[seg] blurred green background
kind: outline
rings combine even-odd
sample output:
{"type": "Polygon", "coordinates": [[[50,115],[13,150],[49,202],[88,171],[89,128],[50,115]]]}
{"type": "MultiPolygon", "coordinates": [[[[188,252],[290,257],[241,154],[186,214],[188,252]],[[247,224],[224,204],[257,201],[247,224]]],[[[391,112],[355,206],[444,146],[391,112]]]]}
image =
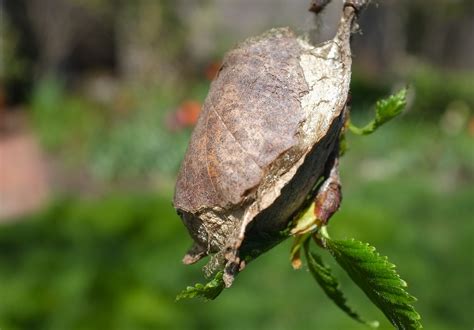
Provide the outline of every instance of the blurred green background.
{"type": "MultiPolygon", "coordinates": [[[[310,1],[230,0],[124,1],[104,0],[2,0],[0,4],[0,329],[363,329],[335,307],[324,295],[306,269],[293,271],[289,262],[289,240],[253,262],[229,289],[213,302],[174,301],[176,294],[186,286],[202,280],[202,263],[185,268],[180,261],[191,240],[171,204],[175,177],[199,110],[223,53],[240,40],[274,26],[289,25],[319,41],[332,36],[340,8],[336,0],[317,23],[307,11],[310,1]]],[[[343,206],[331,221],[330,232],[334,238],[355,238],[370,243],[397,265],[399,273],[408,283],[410,292],[420,299],[416,304],[426,329],[473,329],[474,294],[474,55],[474,7],[471,1],[429,1],[400,1],[380,2],[380,6],[371,6],[361,17],[362,34],[354,35],[354,70],[351,90],[354,122],[364,124],[371,116],[373,102],[406,84],[410,86],[408,112],[369,137],[348,136],[350,151],[342,158],[343,206]]],[[[390,329],[389,324],[335,264],[331,265],[340,278],[351,304],[367,318],[381,320],[381,329],[390,329]]]]}

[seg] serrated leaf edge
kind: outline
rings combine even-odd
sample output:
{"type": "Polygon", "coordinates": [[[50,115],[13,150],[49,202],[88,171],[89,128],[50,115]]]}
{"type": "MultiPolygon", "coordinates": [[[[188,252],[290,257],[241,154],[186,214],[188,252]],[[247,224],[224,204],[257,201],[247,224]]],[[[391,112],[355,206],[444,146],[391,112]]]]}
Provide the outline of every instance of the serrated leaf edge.
{"type": "Polygon", "coordinates": [[[305,244],[305,254],[308,266],[309,269],[313,277],[325,293],[327,297],[333,301],[338,307],[350,317],[355,320],[372,328],[376,328],[380,325],[378,321],[369,321],[365,320],[347,304],[347,300],[344,294],[340,288],[340,285],[336,278],[332,275],[330,267],[324,264],[320,256],[310,251],[309,250],[308,244],[305,244]]]}
{"type": "Polygon", "coordinates": [[[348,274],[351,278],[364,292],[368,297],[384,314],[391,323],[398,329],[417,329],[422,328],[420,315],[411,304],[417,299],[411,295],[403,288],[408,285],[401,278],[395,269],[395,265],[389,262],[387,257],[381,256],[376,249],[368,244],[353,239],[349,240],[334,240],[324,237],[326,247],[335,259],[348,274]],[[384,284],[375,280],[369,281],[366,279],[371,277],[367,274],[356,276],[362,270],[356,268],[363,264],[359,261],[353,262],[351,257],[346,257],[345,253],[341,250],[340,246],[348,247],[353,250],[361,250],[370,257],[375,259],[373,263],[383,264],[385,269],[393,275],[390,279],[399,284],[396,286],[384,284]],[[395,286],[398,295],[393,292],[395,286]],[[383,301],[388,302],[388,307],[383,301]],[[409,320],[404,320],[403,315],[409,320]],[[380,284],[375,286],[373,282],[380,284]]]}
{"type": "Polygon", "coordinates": [[[223,271],[219,271],[212,280],[205,284],[197,283],[193,286],[188,286],[182,291],[177,295],[175,301],[178,301],[183,299],[187,299],[200,298],[206,301],[214,300],[223,290],[225,286],[223,279],[223,271]]]}

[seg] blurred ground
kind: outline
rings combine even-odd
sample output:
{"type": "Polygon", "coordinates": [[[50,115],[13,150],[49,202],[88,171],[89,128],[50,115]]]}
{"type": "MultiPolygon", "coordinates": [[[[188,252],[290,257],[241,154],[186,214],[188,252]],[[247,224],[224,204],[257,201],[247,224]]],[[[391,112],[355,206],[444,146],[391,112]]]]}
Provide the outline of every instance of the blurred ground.
{"type": "Polygon", "coordinates": [[[48,178],[48,174],[45,156],[36,138],[26,126],[25,122],[25,118],[17,113],[5,113],[2,117],[2,122],[3,126],[0,131],[1,136],[0,141],[0,221],[36,210],[44,205],[47,201],[49,193],[48,178]]]}
{"type": "MultiPolygon", "coordinates": [[[[185,267],[179,262],[191,241],[171,205],[175,177],[200,107],[224,52],[242,38],[259,33],[272,26],[291,25],[306,34],[312,31],[313,18],[306,13],[307,1],[234,0],[117,2],[104,0],[6,0],[0,1],[0,277],[0,329],[362,329],[331,304],[305,271],[292,271],[289,261],[289,242],[282,244],[250,265],[229,290],[211,304],[194,301],[175,303],[174,298],[183,287],[202,280],[200,265],[185,267]]],[[[408,112],[370,137],[349,137],[349,151],[342,161],[343,205],[341,210],[332,220],[330,231],[333,237],[353,237],[373,244],[393,261],[414,295],[426,329],[465,329],[474,327],[471,307],[474,303],[474,246],[472,241],[474,205],[474,85],[473,48],[474,9],[471,1],[431,1],[429,11],[425,1],[384,1],[365,12],[361,23],[363,34],[356,34],[352,92],[354,122],[363,124],[372,116],[373,102],[408,83],[410,90],[408,112]]],[[[385,320],[333,264],[348,293],[349,301],[367,318],[385,320]]],[[[323,33],[315,39],[329,37],[337,16],[337,4],[333,5],[324,21],[316,24],[323,33]]],[[[390,328],[384,320],[381,329],[390,328]]]]}

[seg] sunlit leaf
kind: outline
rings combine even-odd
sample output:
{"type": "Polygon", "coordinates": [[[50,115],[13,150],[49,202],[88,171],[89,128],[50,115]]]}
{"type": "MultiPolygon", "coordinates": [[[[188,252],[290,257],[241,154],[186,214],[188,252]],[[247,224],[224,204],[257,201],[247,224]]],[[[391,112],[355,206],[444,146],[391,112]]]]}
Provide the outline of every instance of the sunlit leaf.
{"type": "Polygon", "coordinates": [[[356,134],[361,135],[367,135],[372,133],[379,127],[397,116],[402,113],[406,105],[406,100],[407,90],[408,89],[404,88],[397,93],[388,97],[388,98],[377,101],[375,108],[375,118],[365,126],[360,128],[349,122],[349,127],[350,131],[356,134]]]}
{"type": "Polygon", "coordinates": [[[341,290],[340,285],[336,278],[332,275],[330,267],[324,264],[320,256],[307,250],[306,248],[305,253],[307,260],[309,269],[312,275],[328,297],[349,316],[357,321],[375,328],[380,324],[376,321],[369,322],[361,318],[352,308],[347,305],[345,296],[341,290]]]}
{"type": "Polygon", "coordinates": [[[398,329],[418,329],[422,327],[420,321],[421,318],[414,308],[412,304],[416,299],[405,290],[406,284],[395,271],[395,265],[391,264],[387,259],[376,252],[374,247],[356,240],[333,240],[326,237],[325,244],[327,248],[341,266],[348,274],[355,283],[361,288],[368,297],[385,315],[392,324],[398,329]]]}
{"type": "Polygon", "coordinates": [[[221,293],[224,288],[223,273],[222,271],[219,271],[212,280],[204,285],[200,283],[198,283],[193,286],[188,286],[187,288],[177,295],[176,300],[197,298],[201,298],[205,300],[214,300],[221,293]]]}

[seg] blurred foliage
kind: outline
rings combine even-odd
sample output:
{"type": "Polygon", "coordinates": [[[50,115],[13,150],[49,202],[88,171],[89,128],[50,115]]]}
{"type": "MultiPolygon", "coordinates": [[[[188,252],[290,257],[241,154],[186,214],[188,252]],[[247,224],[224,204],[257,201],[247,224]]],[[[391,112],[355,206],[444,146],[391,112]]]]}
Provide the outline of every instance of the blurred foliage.
{"type": "Polygon", "coordinates": [[[25,60],[18,56],[18,51],[19,37],[17,32],[11,25],[7,16],[2,15],[0,21],[0,80],[3,84],[7,81],[22,79],[22,76],[25,72],[27,64],[25,60]]]}
{"type": "MultiPolygon", "coordinates": [[[[42,213],[0,227],[0,325],[1,329],[235,329],[363,329],[326,300],[324,294],[304,271],[293,271],[288,261],[289,241],[282,244],[252,263],[217,301],[204,304],[198,301],[173,302],[183,285],[200,279],[200,264],[189,267],[182,266],[180,260],[191,241],[171,205],[170,192],[160,195],[134,195],[110,196],[94,201],[60,200],[42,213]]],[[[330,222],[331,235],[335,238],[356,238],[369,242],[396,264],[401,275],[408,283],[409,289],[419,300],[416,305],[427,329],[467,329],[474,323],[471,306],[474,289],[472,281],[474,268],[472,252],[474,177],[474,161],[472,151],[472,137],[464,130],[455,135],[445,135],[434,122],[410,121],[408,115],[404,121],[396,120],[370,138],[349,137],[350,150],[341,164],[344,197],[342,208],[330,222]]],[[[367,298],[349,283],[349,279],[332,262],[331,267],[346,289],[348,299],[369,319],[383,320],[383,316],[367,302],[367,298]]],[[[389,324],[384,320],[380,328],[389,329],[389,324]]]]}
{"type": "MultiPolygon", "coordinates": [[[[452,102],[459,101],[465,104],[470,111],[474,111],[474,94],[471,87],[474,86],[474,72],[447,72],[437,68],[422,64],[418,64],[415,69],[408,69],[406,74],[401,82],[404,84],[409,83],[409,98],[413,98],[410,103],[410,108],[418,117],[422,117],[428,120],[436,120],[449,106],[452,102]]],[[[352,103],[354,111],[359,112],[365,112],[369,110],[371,105],[377,100],[392,92],[392,85],[393,78],[379,79],[376,80],[372,77],[363,74],[356,69],[353,75],[351,86],[352,103]]]]}
{"type": "Polygon", "coordinates": [[[51,78],[45,78],[36,84],[30,105],[33,124],[43,145],[50,150],[65,152],[67,156],[84,153],[90,146],[91,140],[97,135],[105,123],[103,116],[102,109],[98,105],[83,98],[66,92],[63,85],[59,80],[51,78]]]}
{"type": "Polygon", "coordinates": [[[368,135],[373,133],[382,125],[391,120],[402,113],[405,109],[407,101],[406,99],[407,89],[405,88],[398,92],[384,99],[377,101],[375,105],[375,118],[363,127],[356,127],[353,123],[349,121],[349,128],[352,133],[359,135],[368,135]]]}
{"type": "MultiPolygon", "coordinates": [[[[189,130],[173,131],[166,127],[166,119],[177,106],[177,94],[163,89],[147,91],[131,89],[131,101],[121,101],[131,105],[125,105],[126,109],[120,110],[121,104],[111,109],[105,109],[103,105],[83,97],[66,92],[64,86],[59,80],[50,78],[40,81],[36,86],[30,105],[33,125],[41,141],[46,148],[59,154],[64,159],[72,159],[76,162],[89,164],[91,171],[101,178],[108,179],[119,177],[141,177],[157,172],[168,175],[177,171],[189,137],[189,130]]],[[[198,86],[190,93],[202,96],[206,90],[198,86]]]]}
{"type": "Polygon", "coordinates": [[[117,21],[117,33],[120,69],[127,79],[147,84],[151,83],[168,84],[174,82],[179,78],[183,78],[182,74],[187,65],[189,60],[187,56],[185,47],[186,29],[182,18],[177,12],[179,8],[174,0],[164,0],[158,1],[139,0],[121,3],[120,10],[117,21]]]}
{"type": "Polygon", "coordinates": [[[91,161],[93,170],[102,177],[107,178],[130,176],[134,177],[145,176],[153,172],[169,175],[177,172],[189,138],[189,131],[183,130],[175,133],[166,127],[166,118],[176,106],[172,93],[162,91],[151,95],[142,95],[139,108],[115,123],[94,146],[91,155],[91,161]]]}
{"type": "Polygon", "coordinates": [[[4,106],[6,102],[14,104],[25,97],[24,92],[21,88],[29,83],[29,79],[28,75],[31,71],[32,64],[24,57],[19,50],[21,48],[20,43],[20,36],[18,32],[11,23],[9,17],[3,14],[1,4],[0,2],[0,107],[4,106]]]}
{"type": "Polygon", "coordinates": [[[474,95],[473,91],[474,81],[474,72],[446,72],[424,65],[420,65],[408,75],[408,79],[415,89],[415,100],[413,107],[418,114],[425,116],[436,116],[442,112],[454,101],[461,101],[472,111],[474,111],[474,95]]]}
{"type": "Polygon", "coordinates": [[[162,281],[181,278],[177,273],[179,260],[172,260],[169,255],[175,256],[174,247],[183,248],[179,238],[185,239],[176,226],[177,221],[168,201],[147,196],[116,197],[103,200],[99,203],[64,201],[58,203],[45,212],[11,228],[2,228],[0,235],[1,255],[0,259],[1,275],[0,325],[2,329],[135,329],[141,328],[177,326],[187,324],[182,314],[167,300],[167,296],[176,294],[172,287],[162,285],[162,281]],[[168,264],[172,264],[176,274],[172,274],[168,264]]]}

